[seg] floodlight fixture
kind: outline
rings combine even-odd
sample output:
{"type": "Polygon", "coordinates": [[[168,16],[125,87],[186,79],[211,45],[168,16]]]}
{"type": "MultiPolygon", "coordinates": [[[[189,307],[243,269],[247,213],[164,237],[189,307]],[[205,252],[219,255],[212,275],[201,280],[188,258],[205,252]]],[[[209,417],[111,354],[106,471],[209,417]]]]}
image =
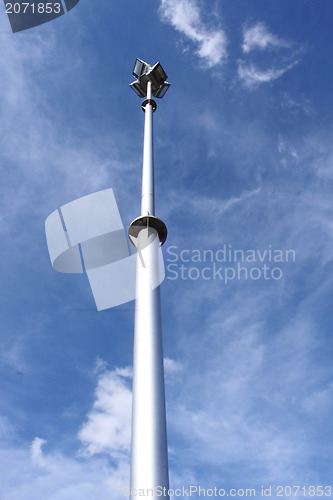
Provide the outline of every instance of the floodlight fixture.
{"type": "Polygon", "coordinates": [[[145,62],[142,60],[137,58],[135,62],[134,68],[132,74],[137,78],[138,78],[145,73],[147,73],[150,69],[150,65],[145,62]]]}
{"type": "Polygon", "coordinates": [[[130,86],[138,96],[142,98],[146,97],[147,93],[143,90],[142,86],[142,82],[141,81],[141,85],[139,80],[137,80],[130,84],[130,86]]]}
{"type": "Polygon", "coordinates": [[[149,64],[142,60],[137,58],[135,62],[134,68],[132,74],[138,79],[129,85],[136,93],[139,97],[143,98],[147,96],[147,85],[149,81],[151,83],[151,87],[152,95],[157,98],[162,98],[170,86],[170,83],[166,82],[167,76],[159,61],[154,66],[150,66],[149,64]]]}

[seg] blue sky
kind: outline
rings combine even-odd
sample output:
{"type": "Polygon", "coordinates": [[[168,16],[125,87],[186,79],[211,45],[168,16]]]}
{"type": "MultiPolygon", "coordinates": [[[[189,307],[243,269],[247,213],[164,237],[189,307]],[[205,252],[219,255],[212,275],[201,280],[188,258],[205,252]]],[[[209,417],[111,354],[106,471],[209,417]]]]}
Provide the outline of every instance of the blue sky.
{"type": "MultiPolygon", "coordinates": [[[[163,248],[167,275],[161,287],[171,488],[198,484],[203,488],[255,488],[259,491],[262,485],[330,485],[332,474],[333,345],[332,340],[332,182],[333,176],[332,1],[242,0],[235,2],[207,0],[127,0],[122,2],[82,0],[71,12],[43,26],[12,35],[4,9],[1,5],[0,106],[1,209],[0,214],[2,283],[0,353],[0,496],[1,500],[121,499],[128,481],[134,302],[97,313],[86,276],[57,274],[50,265],[43,224],[50,213],[78,197],[112,187],[125,225],[139,215],[143,128],[143,115],[138,97],[128,88],[136,56],[153,64],[160,59],[173,86],[158,104],[155,123],[156,213],[168,225],[168,239],[163,248]],[[251,278],[213,279],[213,266],[237,268],[237,262],[182,262],[183,258],[225,248],[244,250],[294,250],[296,258],[288,262],[264,262],[271,269],[277,266],[282,272],[280,279],[251,278]],[[203,279],[202,270],[207,266],[210,279],[203,279]],[[181,280],[180,265],[188,268],[181,280]]],[[[258,261],[241,263],[249,272],[264,265],[258,261]]]]}

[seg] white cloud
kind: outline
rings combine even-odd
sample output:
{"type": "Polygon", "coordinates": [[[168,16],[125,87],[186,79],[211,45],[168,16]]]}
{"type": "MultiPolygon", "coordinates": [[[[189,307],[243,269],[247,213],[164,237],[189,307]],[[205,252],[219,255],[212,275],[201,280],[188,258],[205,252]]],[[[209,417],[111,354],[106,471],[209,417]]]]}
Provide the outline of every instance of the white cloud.
{"type": "Polygon", "coordinates": [[[226,200],[223,200],[211,197],[205,196],[198,196],[194,199],[189,197],[188,204],[192,206],[193,208],[201,211],[201,212],[205,211],[208,213],[214,213],[219,216],[223,214],[232,207],[236,204],[241,203],[249,198],[260,194],[261,190],[261,185],[257,188],[249,191],[245,191],[237,197],[232,197],[226,200]]]}
{"type": "Polygon", "coordinates": [[[263,22],[258,22],[252,26],[243,28],[243,38],[242,49],[245,54],[251,54],[251,59],[246,61],[242,60],[238,62],[238,78],[249,88],[254,88],[261,84],[270,82],[279,78],[298,63],[297,56],[300,52],[293,49],[293,44],[271,33],[263,22]],[[275,53],[274,58],[270,57],[270,67],[263,68],[261,58],[255,51],[261,52],[274,49],[275,53]],[[281,49],[287,49],[288,58],[284,57],[281,56],[281,49]]]}
{"type": "MultiPolygon", "coordinates": [[[[333,163],[332,132],[327,132],[327,138],[320,137],[320,134],[313,134],[306,136],[300,140],[298,140],[295,146],[287,137],[280,134],[278,138],[278,142],[277,149],[281,156],[281,163],[284,167],[289,168],[294,167],[301,164],[303,170],[306,169],[310,172],[313,172],[317,178],[325,180],[333,180],[333,163]]],[[[319,200],[316,202],[319,207],[323,200],[319,200]]]]}
{"type": "Polygon", "coordinates": [[[289,92],[282,92],[281,97],[280,104],[282,108],[286,108],[289,112],[290,116],[293,117],[299,113],[312,117],[316,117],[317,113],[312,104],[309,98],[305,97],[304,94],[298,95],[297,97],[291,96],[289,92]]]}
{"type": "Polygon", "coordinates": [[[127,456],[130,448],[131,413],[132,397],[129,382],[132,375],[130,368],[125,368],[103,373],[98,382],[95,394],[95,401],[92,409],[88,415],[88,419],[79,432],[78,436],[84,446],[83,450],[86,454],[91,455],[102,453],[106,453],[115,458],[127,456]]]}
{"type": "Polygon", "coordinates": [[[298,63],[295,62],[283,68],[277,69],[271,68],[264,70],[260,69],[252,63],[248,64],[241,60],[238,65],[238,75],[239,77],[247,87],[252,88],[257,86],[263,83],[267,83],[276,80],[298,63]]]}
{"type": "Polygon", "coordinates": [[[36,437],[33,441],[31,445],[31,459],[37,463],[42,463],[43,455],[42,447],[46,444],[46,440],[36,437]]]}
{"type": "Polygon", "coordinates": [[[197,53],[207,67],[211,68],[219,65],[224,62],[227,55],[227,38],[224,32],[221,28],[210,28],[204,23],[198,6],[195,0],[161,0],[161,6],[162,18],[198,46],[197,53]]]}
{"type": "Polygon", "coordinates": [[[101,373],[105,372],[107,368],[107,362],[98,356],[97,356],[95,360],[95,364],[93,369],[93,373],[94,375],[98,375],[101,373]]]}
{"type": "MultiPolygon", "coordinates": [[[[78,436],[83,445],[83,454],[90,456],[102,453],[106,453],[111,457],[117,459],[124,459],[129,456],[130,445],[131,419],[132,395],[130,384],[132,377],[132,367],[118,368],[112,371],[105,371],[100,375],[95,392],[95,400],[91,411],[88,413],[87,420],[82,426],[79,432],[78,436]]],[[[170,358],[164,358],[165,375],[167,380],[178,375],[184,369],[182,364],[170,358]]],[[[33,444],[34,455],[37,459],[40,455],[41,449],[45,442],[37,438],[33,444]]],[[[97,361],[100,369],[105,366],[99,358],[97,361]]]]}
{"type": "Polygon", "coordinates": [[[71,498],[78,498],[107,500],[111,497],[117,499],[123,498],[129,484],[129,459],[131,408],[131,392],[128,386],[132,375],[132,368],[117,368],[112,371],[105,371],[105,363],[98,357],[96,364],[99,376],[95,394],[95,401],[86,421],[79,431],[79,437],[84,447],[78,454],[66,455],[58,450],[51,449],[45,453],[44,448],[48,441],[40,437],[35,437],[29,446],[19,442],[17,434],[7,418],[0,416],[0,433],[1,437],[0,456],[0,495],[9,500],[25,500],[29,498],[36,500],[67,500],[71,498]],[[102,453],[109,456],[95,456],[102,453]],[[110,456],[112,461],[110,466],[110,456]]]}
{"type": "Polygon", "coordinates": [[[131,368],[117,368],[112,371],[102,371],[105,365],[98,357],[96,366],[99,370],[99,378],[95,394],[95,400],[92,410],[88,413],[88,418],[79,431],[79,437],[84,447],[78,454],[66,455],[58,450],[51,449],[45,453],[44,448],[48,441],[36,436],[29,446],[19,442],[17,434],[7,418],[0,416],[0,433],[1,437],[0,456],[0,495],[9,500],[25,500],[31,498],[35,500],[67,500],[71,498],[78,498],[108,500],[111,496],[115,499],[124,498],[124,491],[128,489],[129,481],[129,459],[131,408],[131,393],[128,384],[132,376],[131,368]],[[102,453],[109,455],[103,457],[95,455],[102,453]],[[110,456],[114,465],[110,465],[110,456]]]}
{"type": "Polygon", "coordinates": [[[8,500],[25,500],[29,499],[40,500],[65,500],[77,498],[83,498],[87,500],[107,500],[111,498],[120,499],[124,498],[123,493],[129,482],[129,465],[121,460],[115,467],[111,467],[105,459],[92,459],[86,460],[67,456],[56,451],[44,454],[40,445],[43,440],[35,439],[30,447],[38,451],[38,461],[32,458],[28,447],[24,445],[14,445],[0,448],[0,480],[1,498],[8,500]]]}
{"type": "Polygon", "coordinates": [[[243,28],[243,40],[242,49],[246,54],[255,49],[262,50],[273,47],[282,48],[288,48],[291,44],[287,41],[284,40],[269,32],[269,31],[263,22],[258,22],[258,23],[248,28],[243,28]]]}
{"type": "Polygon", "coordinates": [[[164,358],[164,369],[166,378],[168,378],[168,376],[176,375],[180,373],[183,369],[183,365],[179,362],[172,360],[174,359],[168,358],[164,358]]]}
{"type": "Polygon", "coordinates": [[[314,172],[317,177],[326,180],[333,180],[333,159],[332,136],[332,132],[328,134],[328,138],[324,140],[318,136],[306,137],[305,143],[306,145],[306,151],[304,157],[306,154],[307,159],[309,158],[311,162],[311,166],[314,172]]]}
{"type": "MultiPolygon", "coordinates": [[[[285,155],[291,172],[283,181],[278,176],[271,185],[266,177],[261,189],[243,193],[225,201],[199,195],[190,188],[179,198],[196,216],[196,227],[200,227],[198,241],[193,230],[190,239],[181,241],[186,248],[219,248],[232,235],[234,241],[241,242],[246,230],[245,219],[250,229],[249,242],[255,246],[264,242],[285,248],[296,248],[296,263],[286,268],[281,283],[270,286],[252,286],[244,282],[225,287],[217,282],[205,284],[203,280],[178,282],[178,287],[169,288],[170,308],[175,316],[175,324],[181,324],[182,336],[177,347],[177,356],[185,366],[177,388],[167,387],[172,396],[167,400],[169,435],[182,438],[183,448],[182,462],[172,455],[171,462],[179,472],[184,463],[192,470],[209,469],[212,476],[222,470],[234,469],[244,482],[268,478],[277,482],[283,476],[285,482],[303,478],[320,479],[320,471],[312,469],[315,457],[322,453],[329,462],[329,450],[320,450],[325,439],[319,428],[330,428],[329,415],[331,411],[332,371],[325,356],[326,332],[322,311],[325,311],[326,294],[332,283],[329,267],[324,267],[332,258],[332,225],[329,219],[330,195],[314,177],[312,167],[322,166],[327,157],[327,176],[332,163],[331,134],[326,130],[327,143],[321,144],[307,136],[303,140],[280,137],[279,145],[280,153],[285,155]],[[310,182],[303,183],[303,174],[310,182]],[[316,372],[318,361],[322,367],[316,372]],[[301,170],[294,168],[299,162],[301,170]],[[229,233],[229,220],[233,228],[229,233]],[[321,281],[317,286],[318,275],[321,281]]],[[[279,158],[263,131],[259,136],[263,156],[268,143],[272,160],[268,162],[267,169],[280,169],[279,158]]]]}
{"type": "MultiPolygon", "coordinates": [[[[314,378],[307,375],[313,371],[313,351],[318,348],[317,332],[311,320],[311,311],[307,314],[311,300],[303,305],[291,320],[280,328],[265,321],[255,321],[257,317],[263,319],[265,310],[270,309],[269,302],[283,299],[276,290],[268,300],[266,292],[256,292],[253,297],[250,290],[241,289],[230,302],[224,297],[226,304],[210,315],[205,324],[203,337],[202,325],[191,332],[183,352],[185,366],[192,361],[190,374],[187,370],[182,374],[182,384],[177,386],[168,405],[169,428],[184,440],[183,458],[189,469],[205,465],[213,476],[216,471],[231,464],[237,472],[234,477],[236,481],[240,476],[250,485],[265,480],[275,482],[282,476],[285,482],[306,479],[311,472],[315,481],[314,471],[311,471],[312,421],[304,422],[304,412],[298,410],[304,406],[320,421],[323,417],[329,420],[331,386],[323,391],[317,389],[322,374],[318,373],[314,378]],[[316,401],[320,401],[320,416],[314,413],[316,401]],[[230,304],[235,302],[239,305],[237,310],[230,309],[230,304]],[[248,467],[250,461],[253,466],[250,474],[248,467]]],[[[196,286],[194,293],[202,298],[200,287],[196,286]]],[[[228,477],[232,479],[233,473],[228,470],[228,477]]],[[[235,293],[231,289],[227,295],[235,293]]]]}
{"type": "Polygon", "coordinates": [[[278,143],[278,151],[282,157],[281,162],[284,166],[289,167],[296,163],[300,160],[300,155],[297,150],[294,146],[290,144],[280,135],[279,134],[278,143]]]}
{"type": "MultiPolygon", "coordinates": [[[[47,215],[59,206],[54,204],[56,199],[60,204],[111,185],[117,186],[117,199],[119,194],[130,189],[128,183],[134,163],[128,158],[124,161],[123,151],[129,148],[121,146],[124,140],[127,145],[127,138],[117,129],[113,131],[114,141],[110,143],[109,137],[97,136],[91,133],[91,123],[80,121],[79,131],[62,114],[58,101],[66,98],[66,89],[62,98],[58,92],[65,81],[64,89],[75,88],[77,78],[89,85],[90,81],[88,62],[84,60],[79,49],[82,38],[81,26],[76,25],[72,27],[78,31],[78,38],[62,52],[62,44],[66,45],[60,25],[56,31],[56,24],[49,23],[46,30],[33,30],[17,35],[3,33],[8,27],[7,15],[0,18],[1,41],[3,46],[0,62],[0,71],[3,76],[0,95],[0,110],[7,120],[0,122],[0,145],[3,163],[12,167],[3,170],[4,176],[1,193],[1,216],[0,229],[10,229],[10,219],[17,214],[27,213],[32,210],[47,215]],[[17,172],[17,182],[12,182],[13,172],[17,172]],[[125,184],[124,169],[128,174],[125,184]],[[57,72],[61,66],[61,77],[57,72]],[[49,91],[48,82],[53,89],[49,91]]],[[[81,90],[77,95],[78,101],[81,96],[81,90]]]]}

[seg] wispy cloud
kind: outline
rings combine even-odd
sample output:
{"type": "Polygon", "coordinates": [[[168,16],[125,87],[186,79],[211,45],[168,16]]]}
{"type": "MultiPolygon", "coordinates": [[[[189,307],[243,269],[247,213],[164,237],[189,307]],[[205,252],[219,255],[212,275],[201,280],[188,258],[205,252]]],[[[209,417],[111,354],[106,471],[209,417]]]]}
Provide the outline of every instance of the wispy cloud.
{"type": "Polygon", "coordinates": [[[243,38],[242,49],[245,55],[251,58],[238,61],[238,76],[245,86],[249,88],[254,88],[261,84],[271,82],[278,79],[297,64],[299,51],[295,50],[292,42],[283,39],[270,32],[266,25],[261,22],[243,28],[243,38]],[[266,60],[264,63],[262,53],[265,51],[270,51],[270,61],[268,66],[266,60]],[[274,57],[271,53],[274,48],[274,57]]]}
{"type": "Polygon", "coordinates": [[[242,48],[244,53],[248,53],[253,50],[262,50],[275,47],[280,48],[287,48],[291,46],[291,43],[285,40],[278,37],[270,32],[264,23],[259,22],[254,25],[243,29],[243,41],[242,48]]]}
{"type": "Polygon", "coordinates": [[[249,64],[244,61],[240,61],[238,67],[238,75],[239,77],[247,87],[252,88],[257,86],[263,83],[267,83],[275,80],[281,77],[285,73],[298,63],[295,62],[283,68],[277,69],[271,68],[264,70],[260,69],[255,65],[253,63],[249,64]]]}
{"type": "MultiPolygon", "coordinates": [[[[333,180],[333,153],[331,133],[328,133],[328,138],[321,137],[321,134],[311,134],[294,144],[286,137],[280,134],[278,138],[278,143],[277,148],[281,158],[281,163],[284,167],[288,168],[297,166],[301,164],[302,168],[314,174],[317,178],[329,181],[333,180]]],[[[325,201],[322,199],[316,202],[318,207],[325,201]]]]}
{"type": "Polygon", "coordinates": [[[47,448],[47,442],[37,436],[29,446],[22,443],[14,442],[4,447],[3,442],[0,451],[0,457],[1,465],[0,474],[1,494],[3,498],[22,500],[33,498],[37,500],[43,500],[48,497],[57,500],[66,500],[70,498],[83,498],[90,500],[98,498],[102,500],[111,498],[118,499],[124,498],[124,491],[129,482],[129,468],[127,463],[120,461],[115,467],[111,467],[106,459],[98,458],[87,460],[76,457],[69,457],[58,451],[44,451],[44,447],[47,448]]]}
{"type": "Polygon", "coordinates": [[[178,374],[182,372],[183,368],[183,366],[181,363],[174,360],[170,358],[164,358],[164,369],[166,378],[171,377],[178,374]]]}
{"type": "MultiPolygon", "coordinates": [[[[314,301],[312,296],[290,317],[279,325],[273,323],[266,314],[277,300],[286,302],[287,298],[277,290],[251,290],[244,287],[237,290],[231,288],[226,292],[216,289],[217,303],[222,304],[207,318],[204,328],[185,325],[186,330],[190,331],[182,359],[186,369],[179,376],[181,383],[176,386],[169,404],[169,427],[171,436],[175,432],[184,439],[183,456],[189,468],[203,464],[210,465],[211,474],[231,463],[236,465],[237,474],[228,473],[235,481],[240,474],[250,485],[259,484],[265,478],[273,483],[283,477],[286,482],[306,477],[311,471],[312,442],[314,438],[311,419],[315,414],[315,401],[320,400],[320,415],[317,420],[327,421],[331,405],[329,398],[332,389],[320,391],[322,372],[310,378],[306,374],[312,372],[316,361],[314,353],[322,343],[312,319],[311,305],[314,301]],[[307,425],[302,421],[303,407],[312,412],[307,425]],[[249,460],[253,465],[251,476],[246,471],[249,460]],[[238,304],[237,309],[231,309],[234,303],[238,304]]],[[[205,303],[206,297],[198,282],[193,285],[193,295],[187,298],[194,303],[194,294],[198,297],[198,303],[205,303]]],[[[289,287],[295,286],[294,282],[289,282],[289,287]]],[[[184,286],[188,296],[190,290],[184,286]]]]}
{"type": "Polygon", "coordinates": [[[188,205],[201,212],[206,211],[208,215],[208,213],[214,213],[219,216],[223,214],[233,206],[238,203],[240,203],[247,199],[260,194],[261,190],[261,186],[253,190],[248,191],[244,191],[240,196],[236,197],[232,197],[227,200],[214,199],[213,197],[197,196],[194,200],[193,197],[189,197],[188,201],[188,205]]]}
{"type": "Polygon", "coordinates": [[[161,0],[161,7],[162,19],[170,24],[178,31],[197,45],[197,54],[207,67],[211,68],[219,65],[224,62],[227,56],[227,38],[224,31],[219,27],[211,28],[204,23],[200,10],[195,0],[161,0]]]}
{"type": "Polygon", "coordinates": [[[43,449],[42,451],[43,446],[47,443],[46,440],[36,437],[33,441],[31,445],[30,452],[31,450],[31,457],[32,461],[37,463],[38,465],[43,464],[43,449]]]}
{"type": "MultiPolygon", "coordinates": [[[[27,205],[34,199],[34,210],[47,215],[51,200],[69,201],[83,194],[91,193],[109,185],[116,185],[118,196],[122,189],[128,191],[130,187],[124,187],[124,169],[128,170],[127,182],[134,164],[129,158],[124,162],[121,150],[116,143],[128,140],[115,128],[114,137],[118,134],[119,141],[110,142],[106,137],[91,135],[91,125],[82,120],[80,124],[80,132],[73,127],[60,111],[63,97],[60,91],[62,79],[66,82],[69,93],[74,86],[72,80],[74,74],[80,74],[82,79],[89,85],[89,78],[86,72],[89,64],[84,63],[79,48],[72,46],[66,50],[66,56],[60,60],[59,47],[64,41],[51,24],[46,31],[32,30],[29,34],[1,36],[3,51],[0,60],[0,69],[3,79],[0,95],[0,108],[7,121],[0,123],[0,144],[2,161],[12,167],[3,169],[3,176],[0,211],[3,218],[0,223],[0,229],[7,230],[6,222],[13,216],[26,210],[27,205]],[[61,65],[63,73],[57,84],[56,68],[61,65]],[[11,178],[13,167],[17,170],[17,180],[14,184],[11,178]],[[49,71],[44,70],[51,61],[49,71]],[[52,87],[52,92],[44,89],[52,87]]],[[[0,31],[8,22],[4,15],[0,20],[0,31]]],[[[82,26],[77,26],[80,40],[82,26]]],[[[77,99],[81,97],[78,91],[77,99]]],[[[52,209],[58,208],[52,204],[52,209]]]]}
{"type": "MultiPolygon", "coordinates": [[[[184,248],[218,248],[230,238],[242,245],[258,245],[271,243],[280,248],[296,248],[297,262],[287,268],[280,283],[261,287],[239,282],[224,288],[222,284],[199,280],[184,280],[178,283],[179,289],[168,279],[164,285],[169,287],[170,310],[175,317],[175,325],[181,324],[183,333],[177,349],[184,366],[168,402],[170,443],[180,435],[184,443],[182,461],[191,470],[199,470],[209,464],[210,474],[217,477],[220,470],[236,471],[234,482],[240,477],[250,485],[264,480],[277,481],[283,476],[285,482],[311,478],[315,481],[325,474],[313,469],[314,457],[321,453],[329,460],[329,450],[319,450],[317,444],[328,429],[332,389],[330,382],[332,371],[325,353],[325,321],[323,312],[326,294],[332,282],[329,264],[332,260],[332,231],[329,187],[322,189],[332,169],[331,133],[325,130],[326,142],[320,142],[318,135],[297,140],[288,136],[280,136],[276,149],[266,133],[259,134],[262,158],[267,158],[267,170],[273,177],[273,181],[263,176],[261,189],[241,191],[224,202],[222,197],[204,196],[190,188],[179,198],[196,218],[194,227],[200,227],[198,240],[192,228],[190,238],[179,240],[184,248]],[[281,176],[280,155],[285,159],[286,176],[281,176]],[[325,366],[316,371],[318,358],[325,366]],[[205,321],[198,322],[204,309],[205,321]],[[191,310],[191,314],[184,318],[185,310],[191,310]],[[326,180],[321,183],[324,168],[326,180]]],[[[176,456],[171,456],[175,470],[183,470],[176,456]]],[[[184,266],[201,268],[194,259],[190,262],[181,262],[184,266]]],[[[216,118],[216,131],[220,126],[216,118]]]]}

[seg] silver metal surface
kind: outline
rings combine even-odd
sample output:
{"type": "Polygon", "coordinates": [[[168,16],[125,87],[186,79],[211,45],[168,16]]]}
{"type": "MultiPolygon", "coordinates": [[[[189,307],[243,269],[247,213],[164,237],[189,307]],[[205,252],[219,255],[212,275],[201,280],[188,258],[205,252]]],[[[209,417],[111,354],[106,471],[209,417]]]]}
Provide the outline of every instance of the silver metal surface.
{"type": "MultiPolygon", "coordinates": [[[[143,490],[154,500],[161,498],[168,499],[169,484],[166,421],[163,356],[162,336],[159,286],[153,289],[151,284],[158,273],[159,262],[158,247],[153,244],[147,245],[147,240],[159,241],[159,235],[155,228],[142,226],[138,231],[136,244],[138,252],[137,261],[135,319],[133,374],[132,436],[131,451],[131,475],[130,484],[132,500],[138,500],[139,490],[143,490]],[[145,252],[145,266],[141,265],[141,250],[145,252]]],[[[149,100],[152,96],[151,81],[147,85],[147,103],[145,107],[145,121],[141,210],[141,217],[154,216],[154,174],[153,151],[153,107],[149,100]]]]}
{"type": "MultiPolygon", "coordinates": [[[[143,163],[142,186],[141,211],[141,215],[154,215],[155,210],[154,199],[154,175],[153,152],[153,106],[148,102],[145,108],[144,144],[143,153],[143,163]]],[[[151,83],[148,81],[147,90],[147,100],[151,100],[151,83]]]]}
{"type": "MultiPolygon", "coordinates": [[[[154,494],[151,498],[155,499],[159,488],[169,489],[166,425],[163,358],[159,287],[152,289],[150,282],[158,271],[157,255],[153,245],[144,248],[149,252],[149,265],[145,267],[141,265],[138,254],[136,292],[134,348],[133,377],[132,437],[131,456],[131,484],[132,498],[138,500],[133,492],[141,490],[153,490],[154,494]]],[[[143,240],[142,244],[146,245],[145,229],[139,233],[139,249],[141,236],[143,240]]],[[[157,236],[156,230],[150,228],[149,231],[153,237],[157,236]]],[[[161,498],[168,498],[167,494],[161,498]]]]}

